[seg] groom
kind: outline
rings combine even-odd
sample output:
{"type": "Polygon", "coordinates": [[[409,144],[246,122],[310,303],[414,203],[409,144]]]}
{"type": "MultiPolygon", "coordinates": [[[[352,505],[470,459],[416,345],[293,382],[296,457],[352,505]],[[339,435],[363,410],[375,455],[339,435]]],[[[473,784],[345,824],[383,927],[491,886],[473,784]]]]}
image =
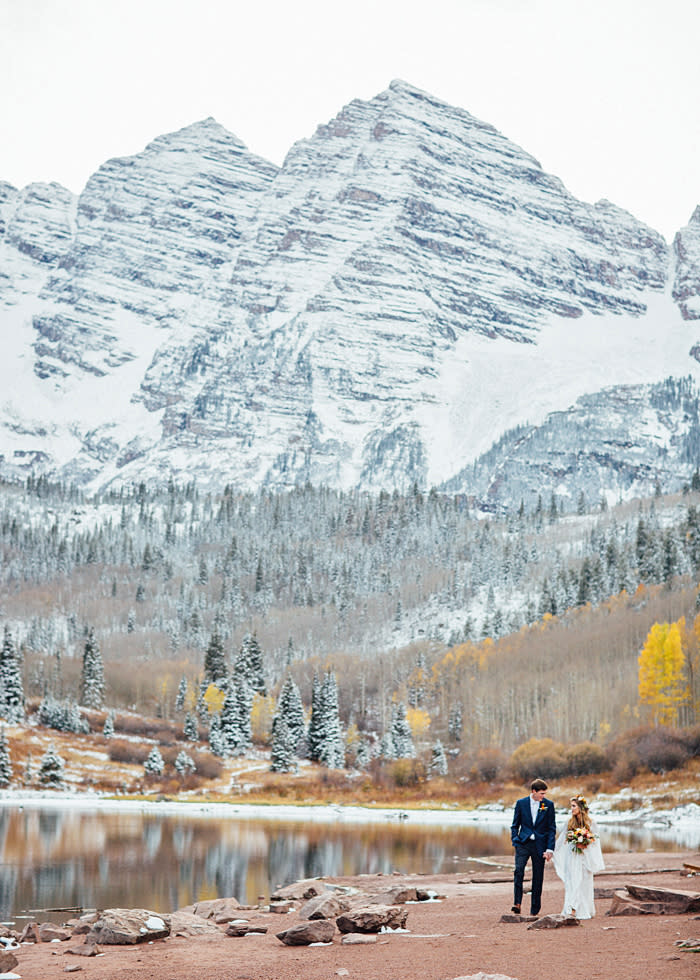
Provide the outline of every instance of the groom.
{"type": "Polygon", "coordinates": [[[531,915],[539,915],[545,862],[550,860],[553,854],[556,833],[554,804],[545,798],[547,784],[541,779],[535,779],[531,784],[531,794],[516,801],[511,829],[511,838],[515,851],[514,894],[513,913],[521,914],[524,874],[528,859],[532,861],[531,915]]]}

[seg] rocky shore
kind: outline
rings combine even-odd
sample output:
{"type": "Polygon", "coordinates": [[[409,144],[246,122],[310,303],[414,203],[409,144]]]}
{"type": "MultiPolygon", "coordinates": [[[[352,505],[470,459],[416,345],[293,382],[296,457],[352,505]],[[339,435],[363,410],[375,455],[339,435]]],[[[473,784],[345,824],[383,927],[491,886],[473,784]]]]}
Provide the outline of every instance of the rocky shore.
{"type": "Polygon", "coordinates": [[[564,887],[548,867],[540,919],[510,915],[512,860],[509,855],[486,860],[470,874],[436,875],[367,875],[308,880],[285,887],[255,907],[241,905],[234,897],[223,897],[176,910],[105,910],[58,926],[38,921],[28,925],[20,936],[8,929],[0,958],[0,977],[48,980],[76,972],[97,980],[126,976],[131,980],[325,980],[337,976],[360,980],[453,980],[470,977],[540,980],[543,972],[573,980],[639,980],[640,975],[667,980],[693,980],[697,976],[700,936],[700,864],[700,853],[606,854],[607,870],[596,877],[596,919],[580,922],[560,917],[564,887]]]}

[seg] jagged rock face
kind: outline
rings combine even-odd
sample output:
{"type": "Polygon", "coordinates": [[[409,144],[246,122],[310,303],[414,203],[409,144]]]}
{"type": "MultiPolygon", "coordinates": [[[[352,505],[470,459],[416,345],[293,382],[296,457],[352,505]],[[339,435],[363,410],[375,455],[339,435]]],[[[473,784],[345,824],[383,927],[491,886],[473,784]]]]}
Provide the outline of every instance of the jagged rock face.
{"type": "Polygon", "coordinates": [[[35,183],[20,191],[8,183],[0,182],[0,308],[14,306],[25,296],[35,296],[42,287],[49,273],[57,268],[70,249],[72,241],[76,196],[57,183],[35,183]]]}
{"type": "Polygon", "coordinates": [[[34,316],[36,372],[40,377],[68,378],[71,364],[83,372],[104,377],[113,368],[134,359],[142,328],[154,326],[164,331],[163,341],[179,327],[189,328],[197,302],[202,304],[200,315],[206,317],[206,289],[226,274],[222,267],[231,262],[255,212],[257,201],[276,174],[277,168],[248,153],[241,142],[210,119],[154,141],[139,156],[110,160],[90,179],[78,202],[75,232],[70,250],[38,298],[45,311],[34,316]]]}
{"type": "Polygon", "coordinates": [[[472,493],[475,499],[496,510],[517,508],[521,502],[531,509],[541,496],[546,508],[553,493],[570,513],[577,504],[576,496],[582,492],[589,506],[604,498],[611,504],[624,499],[649,496],[656,487],[680,487],[700,459],[700,400],[698,388],[689,378],[654,385],[616,386],[582,397],[568,410],[551,414],[539,426],[522,426],[505,434],[491,450],[441,488],[447,491],[472,493]]]}
{"type": "MultiPolygon", "coordinates": [[[[676,258],[676,269],[673,287],[673,298],[678,304],[684,320],[700,320],[700,205],[695,210],[688,225],[677,233],[674,240],[673,247],[676,258]]],[[[695,353],[696,358],[700,355],[695,353]]]]}
{"type": "MultiPolygon", "coordinates": [[[[430,483],[459,472],[476,450],[450,442],[435,420],[468,380],[465,337],[493,344],[495,358],[505,345],[536,345],[543,323],[559,322],[564,335],[577,330],[582,315],[608,316],[612,324],[646,316],[649,300],[666,287],[669,251],[662,237],[607,201],[592,206],[578,201],[534,159],[491,127],[399,81],[373,100],[352,102],[335,119],[292,147],[281,170],[251,154],[212,119],[156,140],[135,157],[109,161],[90,179],[74,213],[66,202],[69,241],[57,234],[48,280],[38,283],[31,312],[33,369],[40,389],[63,407],[47,429],[15,408],[0,421],[13,438],[4,444],[6,472],[13,459],[41,465],[66,478],[101,485],[116,480],[177,478],[252,486],[306,481],[375,489],[430,483]],[[88,399],[100,400],[100,412],[85,411],[88,399]]],[[[494,410],[486,422],[493,440],[509,426],[494,410]]]]}

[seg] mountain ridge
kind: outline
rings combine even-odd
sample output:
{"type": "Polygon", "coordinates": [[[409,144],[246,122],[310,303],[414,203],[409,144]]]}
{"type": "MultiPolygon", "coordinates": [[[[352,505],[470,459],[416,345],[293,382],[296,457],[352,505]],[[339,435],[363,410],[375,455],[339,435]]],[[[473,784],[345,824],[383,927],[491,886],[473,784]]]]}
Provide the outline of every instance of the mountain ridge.
{"type": "MultiPolygon", "coordinates": [[[[517,401],[508,387],[514,376],[498,366],[516,362],[521,389],[533,370],[540,425],[549,412],[572,410],[577,398],[612,385],[660,383],[667,376],[699,376],[700,336],[692,324],[700,315],[700,221],[694,216],[669,247],[662,236],[610,202],[583,204],[531,156],[490,125],[398,79],[370,101],[355,100],[290,149],[281,168],[261,159],[210,117],[151,141],[141,153],[105,162],[77,199],[54,184],[51,194],[0,186],[0,214],[6,215],[0,250],[0,324],[13,338],[1,379],[6,394],[0,412],[0,472],[13,476],[31,469],[94,487],[125,481],[196,475],[203,483],[284,487],[302,481],[365,489],[450,483],[515,424],[525,423],[526,394],[517,401]],[[572,355],[573,330],[590,332],[600,369],[582,346],[589,362],[579,385],[549,386],[538,375],[572,355]],[[639,324],[653,312],[660,330],[688,332],[672,345],[673,359],[635,348],[639,324]],[[606,363],[602,322],[613,339],[616,363],[606,363]],[[544,352],[540,366],[523,353],[526,347],[544,352]],[[487,363],[488,391],[475,375],[487,363]]],[[[604,493],[628,492],[602,466],[599,482],[604,493]]],[[[673,488],[697,461],[673,468],[673,488]]]]}

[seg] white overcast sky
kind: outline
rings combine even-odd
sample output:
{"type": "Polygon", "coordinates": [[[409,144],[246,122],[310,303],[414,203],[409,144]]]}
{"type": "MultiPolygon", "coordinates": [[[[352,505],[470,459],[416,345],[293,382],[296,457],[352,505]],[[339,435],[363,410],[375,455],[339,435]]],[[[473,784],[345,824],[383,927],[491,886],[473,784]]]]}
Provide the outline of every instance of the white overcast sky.
{"type": "Polygon", "coordinates": [[[671,238],[700,202],[700,2],[694,0],[281,0],[0,0],[0,178],[19,186],[38,180],[55,180],[77,192],[105,159],[139,152],[152,138],[211,115],[245,142],[249,149],[280,164],[293,141],[309,136],[353,98],[370,99],[398,77],[489,122],[527,150],[583,200],[610,199],[671,238]]]}

